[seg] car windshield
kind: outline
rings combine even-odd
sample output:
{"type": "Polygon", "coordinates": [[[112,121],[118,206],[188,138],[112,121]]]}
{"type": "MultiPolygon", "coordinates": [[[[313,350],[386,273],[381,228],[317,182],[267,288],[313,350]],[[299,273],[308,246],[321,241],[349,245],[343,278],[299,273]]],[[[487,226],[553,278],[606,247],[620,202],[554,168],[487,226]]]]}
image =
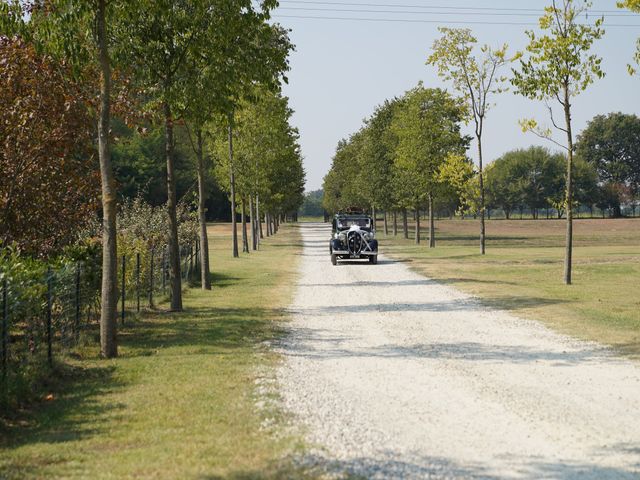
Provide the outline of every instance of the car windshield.
{"type": "Polygon", "coordinates": [[[349,228],[354,225],[363,228],[367,228],[370,226],[370,222],[369,218],[365,217],[342,217],[338,219],[338,229],[345,229],[349,228]]]}

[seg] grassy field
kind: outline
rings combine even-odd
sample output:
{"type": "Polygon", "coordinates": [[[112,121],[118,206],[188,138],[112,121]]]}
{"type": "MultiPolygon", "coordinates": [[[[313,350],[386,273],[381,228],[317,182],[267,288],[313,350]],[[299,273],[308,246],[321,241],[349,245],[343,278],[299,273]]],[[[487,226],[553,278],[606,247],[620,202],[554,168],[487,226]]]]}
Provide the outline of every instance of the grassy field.
{"type": "MultiPolygon", "coordinates": [[[[640,219],[575,220],[575,236],[573,285],[566,286],[562,283],[563,267],[565,222],[556,220],[493,220],[487,222],[487,255],[479,255],[478,237],[479,227],[477,220],[444,220],[436,222],[436,249],[428,249],[425,228],[422,234],[422,245],[414,245],[413,237],[406,241],[399,232],[398,237],[379,235],[383,251],[394,257],[404,259],[413,268],[432,278],[479,296],[486,305],[510,310],[521,316],[542,320],[556,330],[586,339],[600,341],[636,358],[640,358],[640,219]]],[[[378,233],[383,232],[379,222],[378,233]]]]}
{"type": "MultiPolygon", "coordinates": [[[[267,348],[268,342],[281,334],[282,309],[290,300],[296,264],[294,253],[301,248],[296,226],[284,226],[278,235],[265,241],[260,252],[232,259],[230,253],[229,226],[212,226],[210,230],[213,289],[210,293],[191,288],[184,297],[185,310],[182,314],[148,313],[120,331],[120,357],[116,360],[98,360],[98,345],[87,347],[60,367],[60,378],[51,384],[48,399],[0,423],[0,478],[161,478],[258,479],[307,477],[306,473],[299,471],[284,457],[300,448],[298,440],[286,431],[286,420],[273,404],[256,409],[256,397],[261,379],[266,386],[278,357],[267,348]]],[[[267,388],[265,398],[275,395],[267,388]]]]}

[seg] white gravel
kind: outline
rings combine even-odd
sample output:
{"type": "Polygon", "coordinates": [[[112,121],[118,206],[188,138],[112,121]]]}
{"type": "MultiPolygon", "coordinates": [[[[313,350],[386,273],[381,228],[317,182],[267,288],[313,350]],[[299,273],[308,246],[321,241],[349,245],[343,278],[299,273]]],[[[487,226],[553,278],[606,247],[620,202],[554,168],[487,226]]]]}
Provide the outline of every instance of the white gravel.
{"type": "Polygon", "coordinates": [[[303,426],[309,443],[316,446],[304,459],[334,472],[347,472],[370,478],[508,478],[640,479],[640,365],[611,355],[605,348],[559,335],[534,322],[520,319],[507,313],[483,307],[471,297],[412,272],[404,264],[382,258],[378,265],[343,263],[332,267],[328,253],[329,228],[321,224],[302,225],[304,245],[297,289],[292,308],[291,333],[281,348],[285,360],[276,374],[285,406],[303,426]]]}

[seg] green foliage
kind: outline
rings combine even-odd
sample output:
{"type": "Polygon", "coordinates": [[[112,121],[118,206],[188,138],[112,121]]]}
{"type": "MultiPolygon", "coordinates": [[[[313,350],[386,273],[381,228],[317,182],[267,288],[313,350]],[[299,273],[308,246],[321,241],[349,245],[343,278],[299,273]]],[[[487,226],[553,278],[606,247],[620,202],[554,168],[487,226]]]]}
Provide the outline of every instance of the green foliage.
{"type": "MultiPolygon", "coordinates": [[[[297,211],[303,201],[304,181],[305,177],[299,143],[298,131],[290,125],[292,112],[288,104],[288,98],[264,89],[256,90],[253,99],[241,101],[233,117],[233,134],[235,186],[237,196],[246,198],[258,195],[262,206],[273,213],[288,213],[297,211]]],[[[225,191],[230,192],[230,178],[231,166],[228,154],[228,138],[226,129],[222,130],[215,124],[209,124],[210,133],[209,150],[215,161],[214,176],[225,191]]]]}
{"type": "Polygon", "coordinates": [[[612,182],[627,186],[637,193],[640,189],[640,118],[634,114],[612,113],[605,115],[598,115],[591,120],[579,136],[576,148],[576,154],[596,168],[598,175],[598,180],[602,183],[612,182]]]}
{"type": "Polygon", "coordinates": [[[400,203],[406,207],[416,207],[423,204],[429,194],[435,195],[441,184],[439,176],[440,169],[450,154],[464,155],[468,145],[469,139],[461,136],[460,123],[467,112],[461,101],[452,97],[445,90],[424,88],[420,83],[417,87],[407,92],[397,110],[390,127],[397,140],[397,144],[394,155],[395,186],[400,203]]]}
{"type": "Polygon", "coordinates": [[[507,45],[494,49],[487,45],[481,47],[482,58],[475,57],[474,52],[478,41],[469,29],[457,29],[438,27],[443,36],[434,42],[432,49],[433,53],[429,57],[426,63],[437,67],[439,76],[443,79],[451,82],[455,90],[461,94],[470,107],[469,112],[472,116],[476,124],[476,135],[482,136],[482,120],[490,106],[489,99],[490,95],[502,93],[506,90],[505,84],[507,77],[499,75],[499,70],[510,61],[507,57],[507,45]]]}
{"type": "Polygon", "coordinates": [[[545,8],[545,13],[539,20],[540,28],[548,33],[538,36],[531,30],[526,32],[530,42],[527,47],[528,57],[520,59],[520,70],[513,70],[514,77],[512,81],[518,93],[529,98],[541,100],[550,99],[559,99],[562,103],[563,88],[567,86],[571,97],[577,95],[588,87],[597,78],[601,78],[605,75],[601,68],[601,58],[594,54],[589,53],[593,43],[604,35],[604,31],[601,27],[603,23],[603,18],[596,19],[594,26],[578,23],[577,18],[591,4],[577,0],[562,0],[562,7],[553,6],[545,8]],[[574,3],[583,3],[579,8],[574,3]]]}
{"type": "Polygon", "coordinates": [[[336,212],[353,206],[367,209],[374,207],[386,209],[395,208],[415,208],[423,205],[429,194],[449,195],[454,192],[451,186],[442,182],[440,168],[451,154],[463,155],[468,145],[469,139],[460,135],[460,124],[466,113],[463,103],[440,89],[427,89],[420,84],[399,99],[388,100],[377,108],[361,129],[346,140],[340,140],[330,170],[323,180],[323,207],[329,212],[336,212]]]}
{"type": "MultiPolygon", "coordinates": [[[[164,129],[158,126],[153,126],[147,130],[139,132],[127,127],[118,120],[114,118],[114,127],[117,137],[112,149],[112,161],[120,198],[125,199],[132,199],[138,196],[142,196],[146,202],[157,206],[165,203],[167,198],[166,179],[166,166],[164,160],[164,129]]],[[[178,199],[194,189],[194,168],[195,160],[193,152],[187,146],[188,139],[182,128],[178,127],[176,133],[178,141],[176,145],[174,156],[175,160],[176,188],[178,199]]],[[[215,186],[210,180],[208,187],[213,190],[215,186]]]]}
{"type": "Polygon", "coordinates": [[[524,132],[531,132],[538,136],[549,140],[566,149],[572,150],[571,125],[571,99],[583,91],[598,78],[602,78],[605,74],[601,68],[601,58],[589,52],[594,43],[604,35],[603,24],[604,18],[596,19],[594,26],[578,23],[576,18],[590,6],[589,2],[577,0],[562,0],[562,6],[557,8],[554,0],[553,6],[545,8],[545,13],[539,20],[540,28],[547,33],[538,36],[532,31],[526,31],[529,41],[527,48],[528,58],[520,58],[520,70],[513,69],[513,77],[510,82],[516,87],[516,92],[528,98],[546,101],[553,126],[568,136],[568,145],[553,141],[551,128],[542,126],[534,119],[521,119],[520,124],[524,132]],[[557,102],[563,107],[566,125],[562,127],[557,124],[548,101],[557,102]],[[574,5],[581,2],[579,8],[574,5]]]}
{"type": "Polygon", "coordinates": [[[323,200],[323,207],[329,212],[337,212],[352,207],[359,207],[364,208],[369,207],[367,200],[364,196],[358,178],[362,174],[360,149],[362,148],[363,137],[362,130],[353,135],[347,140],[341,140],[338,144],[332,162],[332,167],[325,177],[323,184],[324,195],[323,200]]]}
{"type": "MultiPolygon", "coordinates": [[[[636,12],[640,12],[640,0],[625,0],[617,2],[618,8],[626,8],[632,11],[636,12]]],[[[636,43],[637,47],[636,51],[634,55],[634,60],[637,65],[640,65],[640,38],[638,38],[636,43]]],[[[627,66],[628,70],[631,75],[635,74],[637,72],[637,68],[629,64],[627,66]]]]}
{"type": "MultiPolygon", "coordinates": [[[[565,209],[564,194],[566,186],[565,167],[566,159],[564,155],[557,153],[552,154],[548,149],[541,147],[531,147],[527,149],[514,150],[506,153],[487,168],[486,176],[488,204],[494,208],[501,208],[508,218],[514,210],[527,207],[533,211],[545,208],[555,208],[560,216],[565,209]]],[[[576,204],[593,205],[597,197],[595,170],[586,163],[577,159],[574,166],[574,183],[576,204]]]]}
{"type": "Polygon", "coordinates": [[[460,204],[458,209],[461,214],[467,213],[478,214],[481,207],[479,178],[472,162],[469,158],[463,155],[453,153],[448,155],[444,163],[442,164],[438,173],[438,178],[441,184],[450,186],[453,190],[459,200],[460,204]]]}
{"type": "Polygon", "coordinates": [[[324,215],[324,210],[322,205],[324,193],[322,189],[318,190],[305,193],[303,203],[300,208],[298,212],[299,216],[312,217],[318,217],[324,215]]]}
{"type": "Polygon", "coordinates": [[[366,120],[362,133],[362,147],[359,153],[359,163],[361,167],[361,171],[357,178],[356,182],[368,204],[386,210],[394,205],[396,198],[395,191],[391,180],[393,175],[393,163],[396,143],[396,139],[390,128],[395,113],[399,104],[399,100],[396,98],[386,101],[376,108],[372,116],[366,120]]]}

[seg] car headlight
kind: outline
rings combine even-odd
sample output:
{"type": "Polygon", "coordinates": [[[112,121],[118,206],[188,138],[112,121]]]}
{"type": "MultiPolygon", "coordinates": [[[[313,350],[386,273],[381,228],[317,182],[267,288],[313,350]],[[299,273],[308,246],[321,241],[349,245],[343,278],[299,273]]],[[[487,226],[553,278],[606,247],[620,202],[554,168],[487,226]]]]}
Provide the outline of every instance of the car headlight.
{"type": "Polygon", "coordinates": [[[338,235],[337,233],[337,237],[341,242],[345,242],[346,240],[346,234],[344,233],[339,233],[338,235]]]}
{"type": "Polygon", "coordinates": [[[375,234],[372,232],[365,234],[365,239],[368,240],[373,240],[375,238],[375,234]]]}

